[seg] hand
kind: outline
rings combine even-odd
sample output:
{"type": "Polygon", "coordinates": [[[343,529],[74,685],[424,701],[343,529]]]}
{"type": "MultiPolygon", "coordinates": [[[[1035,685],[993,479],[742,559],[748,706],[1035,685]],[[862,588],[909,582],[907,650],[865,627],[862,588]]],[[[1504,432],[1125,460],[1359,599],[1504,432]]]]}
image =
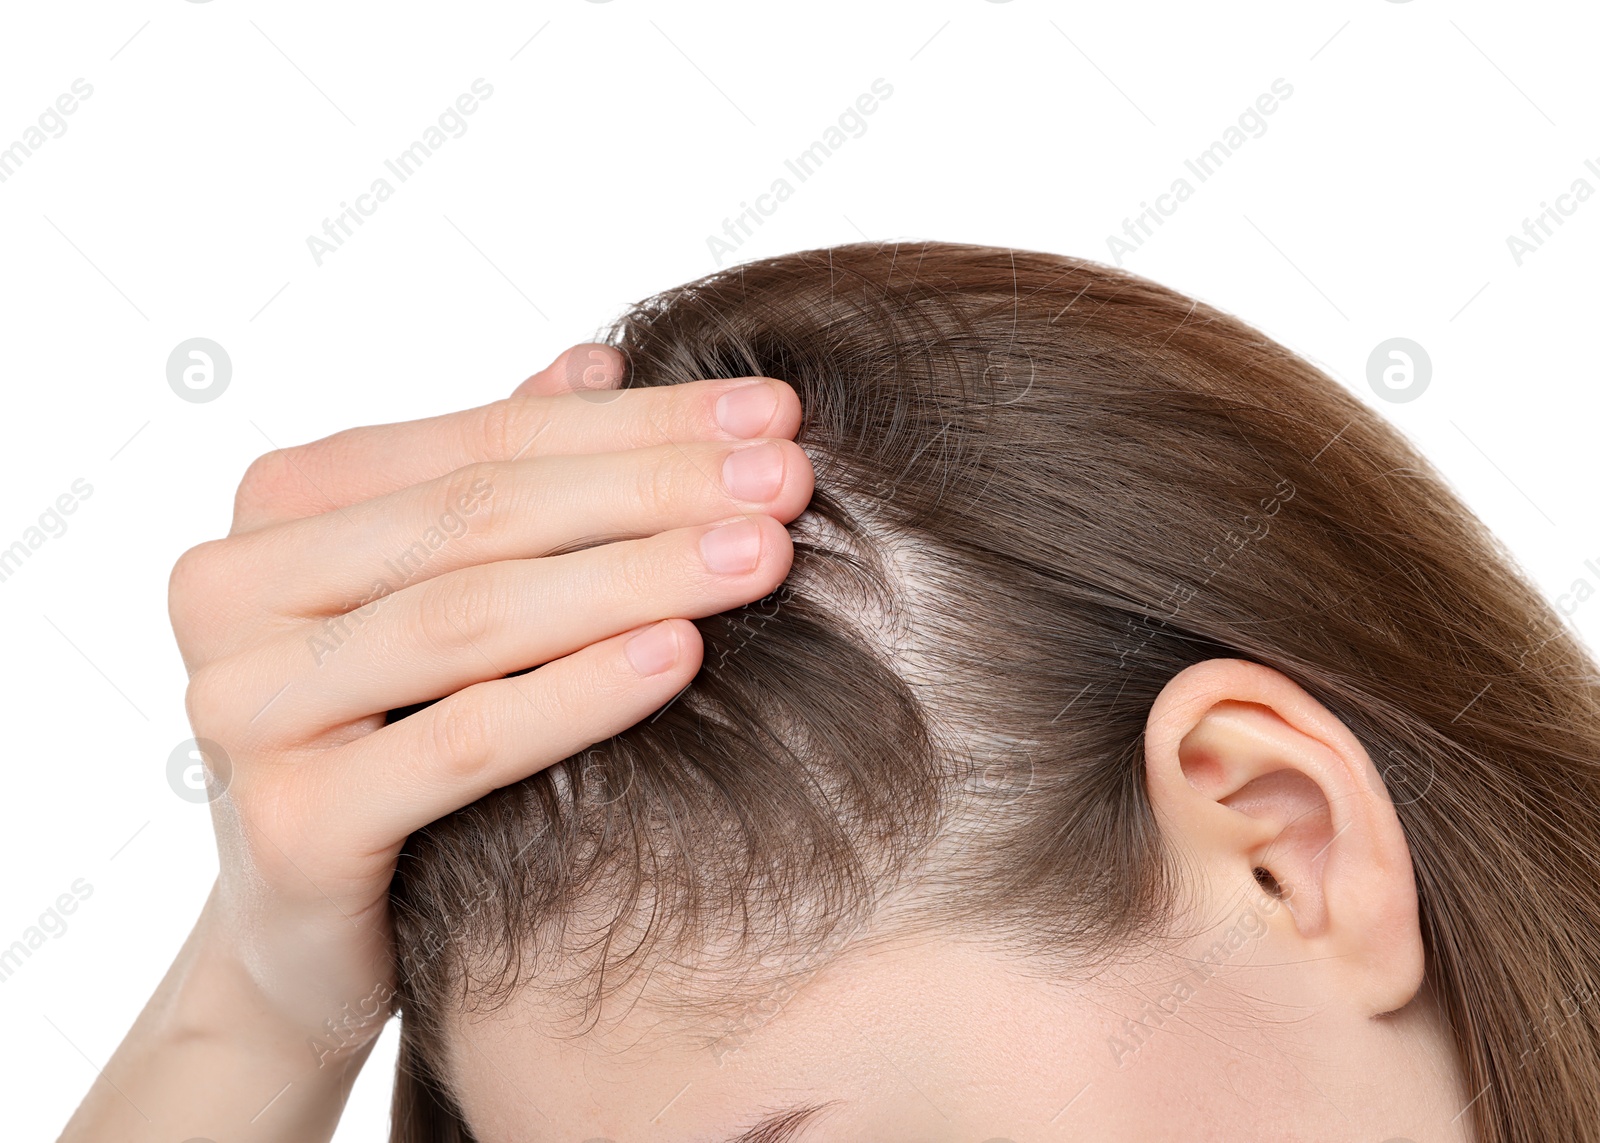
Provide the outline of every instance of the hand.
{"type": "Polygon", "coordinates": [[[813,491],[810,461],[791,439],[801,422],[798,398],[777,380],[715,380],[611,392],[622,370],[615,350],[580,345],[523,384],[510,400],[424,421],[359,428],[259,458],[243,476],[230,535],[184,552],[170,577],[170,615],[190,680],[186,704],[194,733],[207,750],[220,877],[187,949],[193,978],[167,1006],[208,1029],[219,992],[274,1024],[283,1044],[300,1038],[306,1070],[364,1053],[387,1015],[394,959],[386,896],[399,850],[411,831],[629,727],[671,699],[698,671],[703,647],[691,620],[763,598],[788,574],[793,552],[785,524],[802,512],[813,491]],[[422,702],[418,712],[386,725],[386,711],[422,702]]]}

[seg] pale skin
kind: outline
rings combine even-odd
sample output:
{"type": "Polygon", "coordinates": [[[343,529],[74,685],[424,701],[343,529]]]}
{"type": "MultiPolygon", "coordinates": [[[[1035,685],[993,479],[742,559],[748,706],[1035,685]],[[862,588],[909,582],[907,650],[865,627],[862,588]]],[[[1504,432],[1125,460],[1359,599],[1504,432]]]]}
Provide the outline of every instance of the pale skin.
{"type": "MultiPolygon", "coordinates": [[[[240,487],[230,536],[187,552],[173,572],[170,611],[191,680],[187,705],[196,736],[225,745],[230,777],[214,803],[220,876],[176,962],[63,1133],[64,1141],[326,1141],[386,1014],[392,955],[386,896],[397,852],[412,830],[621,731],[671,699],[698,671],[702,651],[692,619],[757,600],[781,583],[793,556],[786,529],[813,491],[794,392],[767,378],[607,393],[622,364],[613,351],[586,345],[568,351],[502,403],[426,421],[358,429],[257,461],[240,487]],[[328,620],[371,598],[384,561],[469,502],[464,527],[344,629],[336,649],[310,649],[328,620]],[[443,695],[442,701],[387,727],[383,711],[443,695]],[[766,447],[750,464],[727,456],[766,447]]],[[[1288,678],[1257,664],[1213,659],[1174,676],[1151,709],[1146,734],[1147,788],[1182,880],[1172,939],[1097,974],[1056,974],[978,937],[869,931],[719,1051],[690,1043],[637,996],[575,1039],[534,989],[487,1017],[461,1015],[450,1043],[454,1088],[480,1143],[582,1143],[594,1139],[728,1143],[783,1108],[817,1105],[815,1113],[750,1139],[922,1143],[1308,1140],[1470,1143],[1468,1101],[1453,1048],[1427,990],[1411,860],[1395,809],[1366,751],[1338,720],[1288,678]]]]}

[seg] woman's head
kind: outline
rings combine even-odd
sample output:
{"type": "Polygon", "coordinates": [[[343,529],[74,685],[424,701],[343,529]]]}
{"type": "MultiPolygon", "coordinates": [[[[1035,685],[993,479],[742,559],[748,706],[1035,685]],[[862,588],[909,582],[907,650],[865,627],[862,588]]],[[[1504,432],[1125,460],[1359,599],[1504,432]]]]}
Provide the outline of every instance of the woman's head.
{"type": "Polygon", "coordinates": [[[1600,1119],[1600,1004],[1591,1003],[1600,925],[1592,855],[1600,851],[1600,720],[1591,662],[1429,467],[1379,418],[1304,361],[1233,318],[1144,280],[1088,262],[1005,249],[925,243],[816,250],[734,268],[643,302],[613,332],[632,387],[745,374],[781,377],[799,392],[817,492],[794,532],[794,572],[767,600],[704,621],[705,666],[678,699],[632,730],[439,821],[409,841],[394,886],[404,1024],[395,1138],[509,1140],[724,1140],[773,1113],[762,1139],[1146,1139],[1218,1125],[1222,1138],[1591,1138],[1600,1119]]]}

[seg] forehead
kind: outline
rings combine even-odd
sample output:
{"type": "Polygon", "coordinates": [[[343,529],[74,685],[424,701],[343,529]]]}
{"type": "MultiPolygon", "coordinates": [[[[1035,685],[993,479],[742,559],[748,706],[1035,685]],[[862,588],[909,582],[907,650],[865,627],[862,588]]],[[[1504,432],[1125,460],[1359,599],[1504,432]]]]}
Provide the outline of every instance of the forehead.
{"type": "Polygon", "coordinates": [[[938,939],[855,950],[742,1009],[689,1030],[633,997],[610,998],[593,1029],[578,1035],[554,1033],[566,1012],[528,988],[493,1012],[456,1018],[449,1049],[455,1094],[480,1143],[582,1143],[593,1138],[628,1143],[730,1143],[768,1113],[797,1104],[829,1105],[794,1135],[759,1135],[761,1142],[902,1136],[928,1140],[974,1141],[1017,1136],[1026,1124],[1045,1124],[1073,1095],[1074,1076],[1097,1065],[1090,1059],[1103,1038],[1103,1019],[1090,1019],[1094,998],[1039,978],[983,946],[938,939]]]}

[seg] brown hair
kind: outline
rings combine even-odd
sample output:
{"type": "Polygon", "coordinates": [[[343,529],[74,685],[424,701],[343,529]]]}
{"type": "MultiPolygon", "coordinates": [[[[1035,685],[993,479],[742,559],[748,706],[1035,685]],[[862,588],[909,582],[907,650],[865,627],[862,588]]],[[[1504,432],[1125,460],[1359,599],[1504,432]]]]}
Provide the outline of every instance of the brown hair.
{"type": "Polygon", "coordinates": [[[690,687],[657,715],[594,749],[483,799],[412,836],[394,881],[403,1022],[395,1143],[456,1143],[470,1138],[442,1077],[444,1017],[530,984],[603,996],[646,960],[685,986],[711,979],[738,1004],[776,979],[749,966],[776,949],[799,971],[892,907],[916,924],[982,929],[1042,955],[1103,959],[1160,930],[1175,886],[1144,789],[1141,737],[1150,705],[1173,674],[1208,657],[1248,658],[1287,674],[1346,722],[1384,774],[1413,853],[1429,977],[1454,1030],[1480,1140],[1600,1139],[1600,1027],[1587,1000],[1599,954],[1600,720],[1593,662],[1429,465],[1382,419],[1302,359],[1229,315],[1123,271],[1055,255],[944,243],[852,244],[733,267],[641,303],[613,329],[633,387],[747,375],[782,377],[799,392],[818,491],[799,521],[792,576],[767,600],[702,621],[706,663],[690,687]]]}

